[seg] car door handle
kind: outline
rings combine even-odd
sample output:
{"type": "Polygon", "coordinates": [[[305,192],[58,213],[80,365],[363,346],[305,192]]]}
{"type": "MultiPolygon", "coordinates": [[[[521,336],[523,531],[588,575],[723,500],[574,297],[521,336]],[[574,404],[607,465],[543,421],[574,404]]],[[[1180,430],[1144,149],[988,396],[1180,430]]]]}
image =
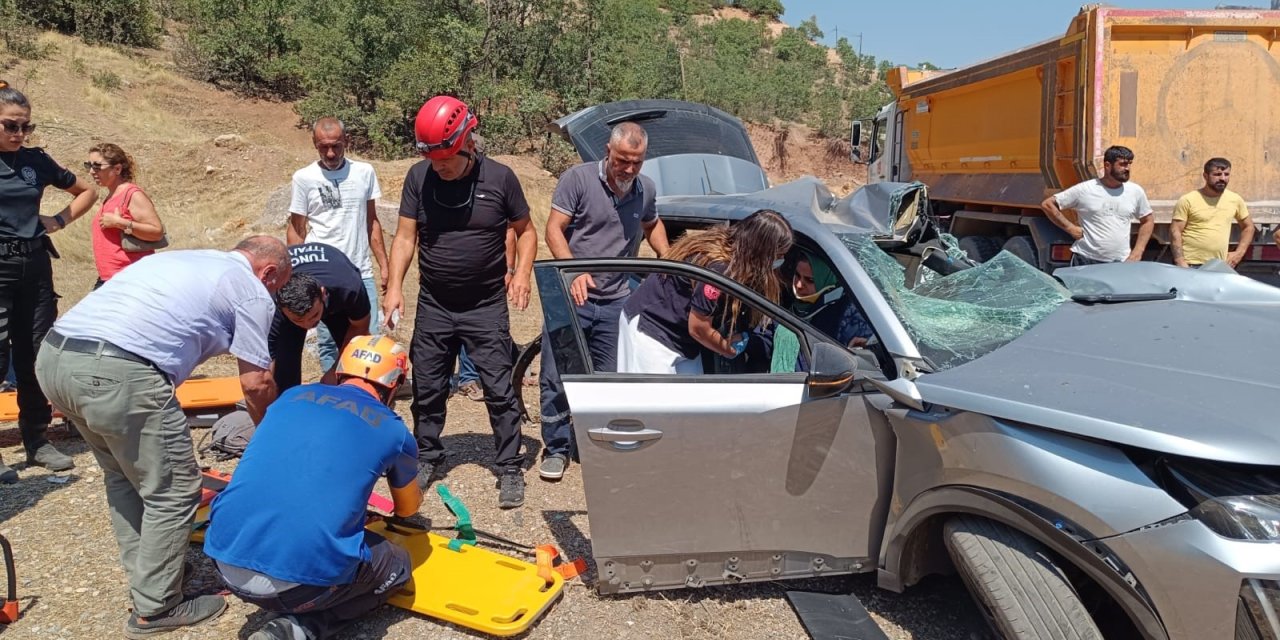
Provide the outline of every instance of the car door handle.
{"type": "Polygon", "coordinates": [[[663,434],[660,430],[644,428],[641,423],[632,421],[617,421],[607,426],[588,430],[588,435],[591,440],[609,444],[614,450],[625,451],[639,449],[643,443],[661,438],[663,434]],[[618,429],[614,426],[626,426],[626,429],[618,429]]]}

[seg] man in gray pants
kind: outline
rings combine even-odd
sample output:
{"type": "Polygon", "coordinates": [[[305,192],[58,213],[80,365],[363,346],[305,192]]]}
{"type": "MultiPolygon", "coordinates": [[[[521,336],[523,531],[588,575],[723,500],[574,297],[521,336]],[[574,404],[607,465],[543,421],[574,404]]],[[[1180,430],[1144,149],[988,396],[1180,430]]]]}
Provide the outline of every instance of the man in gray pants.
{"type": "Polygon", "coordinates": [[[203,622],[220,614],[227,605],[221,595],[184,598],[181,588],[184,558],[201,485],[190,432],[174,391],[198,365],[214,355],[229,352],[238,358],[240,379],[250,415],[256,424],[275,395],[267,337],[275,309],[272,296],[291,275],[289,255],[280,240],[256,235],[239,243],[232,251],[174,251],[157,254],[128,267],[67,312],[46,335],[37,359],[37,378],[54,406],[80,430],[103,470],[112,523],[130,585],[134,611],[125,625],[125,637],[137,639],[203,622]]]}

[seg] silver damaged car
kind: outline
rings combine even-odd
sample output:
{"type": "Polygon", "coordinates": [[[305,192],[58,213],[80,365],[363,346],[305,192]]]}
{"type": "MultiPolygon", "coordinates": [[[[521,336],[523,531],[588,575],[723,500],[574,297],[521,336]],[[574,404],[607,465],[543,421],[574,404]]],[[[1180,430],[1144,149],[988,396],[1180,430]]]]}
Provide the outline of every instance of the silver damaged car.
{"type": "Polygon", "coordinates": [[[609,125],[629,118],[645,124],[652,142],[644,170],[658,180],[660,214],[672,236],[737,221],[759,208],[775,208],[794,226],[796,249],[825,262],[837,280],[830,293],[867,321],[875,334],[855,348],[801,317],[787,299],[776,305],[718,274],[681,263],[652,259],[597,259],[539,262],[536,271],[550,344],[569,397],[586,494],[599,592],[617,593],[868,572],[887,590],[902,591],[930,573],[958,572],[995,630],[1005,638],[1280,639],[1280,290],[1225,271],[1181,269],[1151,262],[1062,269],[1051,278],[1008,254],[974,266],[938,233],[921,185],[874,185],[840,200],[810,177],[769,189],[740,122],[712,108],[669,101],[632,101],[589,108],[552,124],[589,160],[601,157],[609,125]],[[792,352],[750,369],[708,354],[701,377],[594,373],[567,286],[583,272],[631,274],[633,283],[657,274],[713,284],[767,316],[775,355],[790,343],[792,352]],[[715,136],[686,135],[712,126],[715,136]]]}

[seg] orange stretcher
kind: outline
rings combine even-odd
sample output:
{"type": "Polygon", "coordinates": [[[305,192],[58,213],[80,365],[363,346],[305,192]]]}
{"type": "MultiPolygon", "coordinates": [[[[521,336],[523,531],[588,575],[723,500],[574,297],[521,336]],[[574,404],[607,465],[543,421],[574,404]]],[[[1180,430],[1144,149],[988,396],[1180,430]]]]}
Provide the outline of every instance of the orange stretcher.
{"type": "MultiPolygon", "coordinates": [[[[238,377],[225,377],[189,379],[177,388],[176,393],[178,401],[184,410],[189,411],[210,409],[229,408],[243,400],[243,394],[238,377]]],[[[16,421],[18,417],[17,395],[15,391],[0,392],[0,421],[16,421]]],[[[62,415],[55,411],[55,418],[62,415]]]]}

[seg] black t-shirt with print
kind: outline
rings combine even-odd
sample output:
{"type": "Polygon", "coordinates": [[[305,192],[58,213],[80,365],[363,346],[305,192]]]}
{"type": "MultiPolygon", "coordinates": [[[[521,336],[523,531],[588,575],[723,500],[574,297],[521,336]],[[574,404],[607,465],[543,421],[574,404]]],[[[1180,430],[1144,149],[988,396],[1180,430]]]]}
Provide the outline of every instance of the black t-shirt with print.
{"type": "Polygon", "coordinates": [[[371,304],[360,271],[341,250],[326,244],[313,242],[289,246],[289,251],[293,272],[306,274],[315,278],[327,294],[323,319],[341,318],[348,320],[357,320],[370,316],[371,304]]]}
{"type": "Polygon", "coordinates": [[[39,218],[40,205],[45,187],[50,185],[60,189],[70,188],[76,181],[75,174],[59,165],[40,148],[21,147],[17,152],[0,153],[0,209],[0,240],[31,239],[46,235],[39,218]]]}
{"type": "Polygon", "coordinates": [[[453,181],[442,180],[433,170],[429,161],[420,161],[411,167],[405,179],[400,207],[400,216],[417,220],[420,278],[422,290],[438,301],[449,306],[468,306],[502,296],[505,290],[506,260],[505,240],[509,224],[528,217],[529,208],[519,181],[511,168],[478,154],[479,160],[467,176],[453,181]]]}
{"type": "MultiPolygon", "coordinates": [[[[691,309],[712,317],[723,294],[718,287],[708,283],[694,282],[682,276],[663,274],[650,274],[627,300],[623,308],[628,318],[639,317],[638,327],[640,331],[687,358],[693,358],[699,356],[701,345],[688,333],[688,320],[691,309]]],[[[727,268],[727,263],[716,261],[708,265],[708,269],[723,274],[727,268]]]]}

